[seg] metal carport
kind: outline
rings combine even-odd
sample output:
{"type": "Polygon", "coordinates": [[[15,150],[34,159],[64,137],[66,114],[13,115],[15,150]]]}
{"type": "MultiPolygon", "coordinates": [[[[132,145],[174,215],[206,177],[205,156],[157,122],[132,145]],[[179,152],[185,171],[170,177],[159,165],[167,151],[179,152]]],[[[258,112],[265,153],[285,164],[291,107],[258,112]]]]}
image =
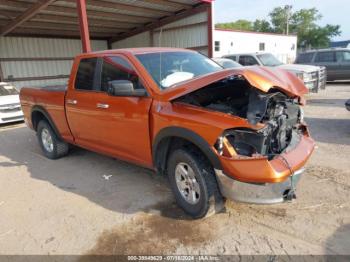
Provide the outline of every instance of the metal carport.
{"type": "Polygon", "coordinates": [[[149,46],[161,46],[191,48],[212,56],[212,4],[210,0],[117,0],[0,0],[0,80],[14,83],[18,87],[29,84],[46,84],[61,81],[66,81],[74,55],[81,52],[88,52],[92,49],[96,50],[126,47],[149,46]],[[81,44],[77,44],[81,38],[81,44]]]}

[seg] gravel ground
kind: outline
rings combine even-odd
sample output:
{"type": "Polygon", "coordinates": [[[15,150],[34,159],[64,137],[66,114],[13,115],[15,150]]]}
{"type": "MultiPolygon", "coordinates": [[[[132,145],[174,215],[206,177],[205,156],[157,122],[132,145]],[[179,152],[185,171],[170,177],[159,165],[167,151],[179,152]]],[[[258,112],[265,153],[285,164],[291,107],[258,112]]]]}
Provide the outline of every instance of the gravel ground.
{"type": "Polygon", "coordinates": [[[251,205],[228,202],[226,206],[226,212],[204,219],[194,221],[187,218],[176,206],[165,179],[155,176],[151,171],[81,149],[73,149],[69,156],[55,161],[44,158],[41,153],[34,133],[23,124],[0,126],[0,254],[61,254],[65,255],[106,254],[213,254],[253,255],[258,254],[350,254],[350,112],[346,111],[344,105],[345,100],[350,97],[350,83],[328,84],[327,90],[307,96],[308,104],[305,109],[305,115],[313,136],[317,142],[317,148],[312,158],[307,165],[308,169],[298,187],[298,199],[291,203],[266,206],[260,205],[251,205]]]}

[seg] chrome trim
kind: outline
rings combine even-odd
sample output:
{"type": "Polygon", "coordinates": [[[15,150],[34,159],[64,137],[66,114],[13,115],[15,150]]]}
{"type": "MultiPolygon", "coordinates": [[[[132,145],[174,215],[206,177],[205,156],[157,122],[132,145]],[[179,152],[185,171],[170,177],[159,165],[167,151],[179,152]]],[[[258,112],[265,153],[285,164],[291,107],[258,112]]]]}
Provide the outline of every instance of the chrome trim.
{"type": "Polygon", "coordinates": [[[286,196],[286,192],[295,192],[295,188],[301,176],[305,169],[300,169],[296,171],[288,178],[284,181],[279,183],[270,183],[256,184],[241,182],[233,179],[226,175],[220,170],[214,169],[221,193],[225,198],[236,201],[241,202],[257,204],[274,204],[283,202],[287,200],[286,196]]]}

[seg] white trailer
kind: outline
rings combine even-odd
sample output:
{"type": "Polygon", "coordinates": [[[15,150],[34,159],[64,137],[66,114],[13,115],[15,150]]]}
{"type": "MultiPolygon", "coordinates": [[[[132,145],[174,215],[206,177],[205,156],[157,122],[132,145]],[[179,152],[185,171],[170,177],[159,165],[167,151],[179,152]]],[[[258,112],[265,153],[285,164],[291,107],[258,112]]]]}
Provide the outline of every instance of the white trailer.
{"type": "Polygon", "coordinates": [[[297,41],[297,35],[286,35],[270,33],[264,33],[256,32],[221,29],[215,29],[213,33],[213,39],[214,43],[213,47],[214,51],[214,57],[219,57],[230,54],[241,53],[268,52],[273,54],[281,61],[285,63],[293,63],[296,57],[297,41]]]}

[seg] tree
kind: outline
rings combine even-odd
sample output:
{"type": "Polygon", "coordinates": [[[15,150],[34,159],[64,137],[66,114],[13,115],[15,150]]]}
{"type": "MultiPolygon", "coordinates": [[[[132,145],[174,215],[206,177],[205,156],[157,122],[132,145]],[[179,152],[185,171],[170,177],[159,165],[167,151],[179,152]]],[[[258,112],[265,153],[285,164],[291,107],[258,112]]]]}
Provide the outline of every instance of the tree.
{"type": "Polygon", "coordinates": [[[253,31],[253,27],[252,22],[247,20],[241,19],[240,20],[236,20],[235,22],[224,23],[220,23],[216,24],[216,28],[228,29],[241,30],[249,31],[253,31]]]}
{"type": "Polygon", "coordinates": [[[286,33],[287,29],[288,26],[289,28],[289,23],[292,15],[291,14],[291,9],[292,7],[288,5],[287,5],[283,7],[277,7],[272,10],[269,14],[274,31],[274,32],[279,33],[286,33]]]}
{"type": "Polygon", "coordinates": [[[257,32],[273,32],[273,30],[269,22],[268,21],[263,19],[263,20],[256,19],[253,24],[253,30],[257,32]]]}
{"type": "Polygon", "coordinates": [[[332,25],[320,26],[316,23],[323,17],[316,8],[303,9],[293,12],[292,7],[293,6],[288,5],[281,7],[276,7],[269,13],[270,21],[257,19],[253,22],[248,20],[241,19],[233,22],[216,24],[217,28],[231,29],[261,32],[272,32],[285,34],[289,33],[298,35],[298,46],[306,48],[323,48],[328,46],[332,37],[340,35],[341,33],[339,25],[332,25]]]}
{"type": "Polygon", "coordinates": [[[298,46],[308,48],[321,48],[328,47],[331,37],[337,36],[341,34],[340,27],[339,25],[327,25],[323,27],[317,25],[317,21],[323,17],[316,8],[305,9],[301,9],[293,13],[292,9],[277,7],[269,14],[274,31],[278,33],[286,33],[287,25],[288,24],[290,33],[297,34],[298,38],[298,46]]]}

